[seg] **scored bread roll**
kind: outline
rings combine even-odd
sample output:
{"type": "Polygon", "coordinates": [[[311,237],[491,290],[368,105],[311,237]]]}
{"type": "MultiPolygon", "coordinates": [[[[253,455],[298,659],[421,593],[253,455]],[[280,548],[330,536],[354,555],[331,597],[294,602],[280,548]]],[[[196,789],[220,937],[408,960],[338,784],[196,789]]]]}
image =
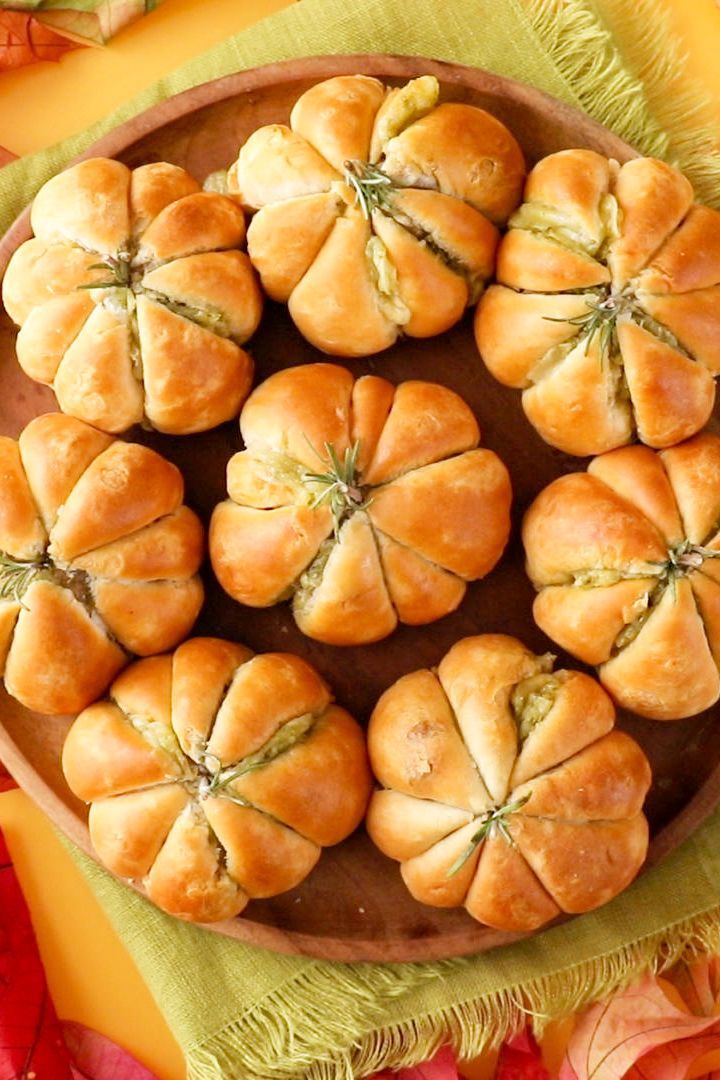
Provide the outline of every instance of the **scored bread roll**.
{"type": "Polygon", "coordinates": [[[694,204],[690,181],[664,162],[640,157],[621,165],[593,151],[573,148],[543,158],[528,175],[523,205],[512,216],[498,251],[496,282],[485,293],[475,313],[475,339],[486,366],[499,381],[522,390],[522,404],[528,419],[546,442],[576,456],[599,454],[636,440],[663,449],[694,435],[710,418],[715,398],[714,379],[720,368],[720,212],[694,204]]]}
{"type": "Polygon", "coordinates": [[[261,316],[262,296],[247,254],[238,249],[246,237],[242,209],[228,196],[204,191],[184,169],[161,161],[132,169],[112,159],[96,158],[80,162],[49,180],[39,191],[32,206],[33,237],[14,251],[3,280],[3,302],[10,317],[21,327],[17,340],[18,361],[29,377],[53,387],[61,410],[112,434],[143,421],[165,433],[182,434],[204,431],[236,415],[250,388],[254,365],[242,345],[255,332],[261,316]]]}
{"type": "Polygon", "coordinates": [[[439,103],[440,87],[434,76],[422,76],[391,90],[375,78],[349,75],[324,80],[303,93],[292,109],[289,125],[271,124],[252,132],[228,173],[228,189],[254,216],[248,229],[248,250],[266,291],[275,300],[286,303],[297,328],[312,344],[333,356],[361,357],[389,348],[401,334],[422,338],[441,333],[457,322],[468,305],[474,304],[493,270],[498,230],[519,201],[525,169],[522,153],[514,137],[500,121],[478,107],[456,102],[439,103]]]}
{"type": "Polygon", "coordinates": [[[500,930],[525,932],[537,929],[562,913],[586,913],[611,899],[630,883],[646,858],[649,828],[641,807],[651,782],[650,766],[637,743],[615,729],[613,703],[595,680],[575,670],[552,671],[553,656],[535,656],[515,638],[489,633],[456,642],[434,671],[418,671],[401,678],[382,695],[371,716],[368,739],[371,766],[380,787],[372,796],[366,817],[369,835],[384,854],[401,862],[401,874],[410,892],[419,902],[437,906],[463,906],[476,920],[500,930]]]}
{"type": "Polygon", "coordinates": [[[117,441],[74,418],[53,412],[32,420],[16,440],[0,438],[0,668],[7,691],[28,708],[45,713],[77,712],[99,696],[133,653],[144,656],[171,648],[187,635],[201,608],[204,590],[197,573],[204,550],[203,528],[197,516],[183,503],[184,485],[179,469],[152,450],[136,444],[117,441]]]}
{"type": "Polygon", "coordinates": [[[673,720],[691,716],[712,706],[720,696],[720,538],[720,437],[707,432],[659,453],[642,446],[623,447],[593,459],[586,472],[562,476],[543,490],[529,508],[522,526],[528,573],[538,592],[533,609],[535,620],[544,632],[579,659],[597,666],[600,680],[619,704],[638,714],[657,720],[673,720]]]}
{"type": "Polygon", "coordinates": [[[362,821],[371,785],[363,732],[348,712],[333,704],[329,688],[312,667],[292,654],[272,653],[255,656],[244,646],[213,638],[193,638],[172,653],[138,661],[125,670],[110,687],[108,699],[93,704],[77,717],[66,738],[61,761],[67,782],[77,796],[90,803],[89,826],[92,843],[101,862],[116,875],[141,881],[150,899],[168,913],[194,922],[215,922],[237,916],[252,898],[270,897],[299,885],[319,860],[323,847],[341,842],[362,821]]]}
{"type": "Polygon", "coordinates": [[[511,491],[507,469],[492,451],[478,448],[481,433],[470,409],[457,394],[437,384],[411,380],[396,387],[375,375],[355,380],[346,369],[325,363],[288,368],[270,377],[253,392],[242,412],[240,424],[245,447],[228,464],[228,499],[214,509],[210,529],[210,555],[214,572],[227,593],[241,603],[261,608],[292,598],[294,619],[304,634],[331,645],[351,645],[376,641],[391,633],[399,621],[413,625],[426,624],[454,610],[463,599],[468,582],[484,577],[498,562],[509,536],[511,491]]]}

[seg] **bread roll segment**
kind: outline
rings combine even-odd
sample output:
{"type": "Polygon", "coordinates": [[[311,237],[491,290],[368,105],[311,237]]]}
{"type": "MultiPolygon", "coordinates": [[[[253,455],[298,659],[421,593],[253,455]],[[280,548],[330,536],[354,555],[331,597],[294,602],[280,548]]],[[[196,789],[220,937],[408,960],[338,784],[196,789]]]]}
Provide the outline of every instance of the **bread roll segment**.
{"type": "MultiPolygon", "coordinates": [[[[2,281],[2,297],[4,309],[15,323],[21,327],[36,309],[53,300],[75,296],[79,286],[102,280],[107,276],[102,267],[95,267],[98,256],[92,252],[58,242],[52,243],[36,236],[28,240],[15,250],[9,262],[2,281]]],[[[41,338],[28,357],[28,361],[39,365],[47,345],[41,338]]]]}
{"type": "Polygon", "coordinates": [[[240,426],[246,449],[236,454],[227,467],[229,498],[214,508],[210,528],[210,559],[221,586],[238,602],[260,607],[291,599],[296,623],[306,635],[335,646],[375,642],[391,633],[399,620],[412,625],[426,624],[453,611],[463,599],[467,583],[483,577],[497,564],[509,537],[512,492],[508,470],[493,451],[478,447],[480,431],[473,413],[457,393],[434,383],[411,380],[396,387],[378,376],[353,377],[342,367],[325,363],[286,368],[272,375],[252,393],[241,413],[240,426]]]}
{"type": "Polygon", "coordinates": [[[717,342],[720,325],[715,293],[720,285],[720,212],[694,204],[691,183],[667,163],[650,158],[634,158],[621,166],[589,150],[571,149],[553,154],[538,162],[527,178],[523,204],[512,216],[497,255],[497,282],[479,301],[475,317],[475,338],[481,356],[495,378],[523,390],[522,403],[528,420],[547,443],[575,456],[601,454],[637,440],[662,449],[694,435],[709,420],[715,399],[714,377],[720,366],[717,342]]]}
{"type": "Polygon", "coordinates": [[[384,167],[389,175],[400,180],[402,186],[420,187],[435,186],[441,193],[460,198],[481,212],[494,224],[503,224],[517,204],[525,175],[525,162],[519,145],[503,123],[484,110],[458,102],[446,102],[409,125],[386,144],[384,156],[384,167]]]}
{"type": "Polygon", "coordinates": [[[31,212],[31,224],[34,234],[49,242],[65,242],[102,255],[113,255],[126,244],[130,231],[128,207],[131,171],[124,164],[110,159],[92,158],[78,163],[48,180],[35,196],[31,212]]]}
{"type": "Polygon", "coordinates": [[[305,92],[294,105],[290,119],[291,127],[311,144],[338,172],[342,172],[348,159],[367,159],[370,151],[370,142],[376,115],[386,94],[383,85],[378,79],[359,75],[333,77],[315,85],[305,92]]]}
{"type": "Polygon", "coordinates": [[[589,911],[615,896],[632,880],[645,858],[649,831],[641,809],[651,781],[650,767],[642,750],[629,736],[613,730],[615,715],[611,700],[594,679],[575,671],[552,671],[552,657],[534,656],[520,641],[497,633],[461,639],[440,662],[438,676],[423,670],[402,677],[382,695],[371,717],[367,738],[371,763],[380,787],[371,798],[366,824],[371,838],[387,856],[400,861],[403,880],[417,901],[438,906],[465,906],[471,916],[497,929],[522,932],[537,929],[563,912],[589,911]],[[484,801],[478,799],[480,776],[487,782],[484,801]]]}
{"type": "Polygon", "coordinates": [[[716,596],[718,520],[720,516],[720,437],[705,432],[658,454],[643,446],[623,447],[592,460],[586,473],[569,474],[553,482],[538,495],[526,514],[523,527],[527,571],[538,592],[533,609],[536,622],[550,637],[578,658],[597,665],[600,681],[619,704],[640,715],[659,720],[678,720],[710,708],[720,697],[718,654],[720,611],[716,596]]]}
{"type": "Polygon", "coordinates": [[[314,867],[324,847],[342,841],[362,820],[372,784],[362,729],[348,713],[332,703],[329,689],[314,669],[298,657],[279,653],[254,656],[245,647],[211,637],[187,640],[176,652],[131,664],[110,689],[110,700],[95,703],[78,715],[67,736],[61,763],[72,792],[90,802],[90,836],[99,858],[113,873],[142,880],[149,898],[170,914],[193,921],[213,922],[237,916],[251,897],[269,897],[298,885],[314,867]]]}

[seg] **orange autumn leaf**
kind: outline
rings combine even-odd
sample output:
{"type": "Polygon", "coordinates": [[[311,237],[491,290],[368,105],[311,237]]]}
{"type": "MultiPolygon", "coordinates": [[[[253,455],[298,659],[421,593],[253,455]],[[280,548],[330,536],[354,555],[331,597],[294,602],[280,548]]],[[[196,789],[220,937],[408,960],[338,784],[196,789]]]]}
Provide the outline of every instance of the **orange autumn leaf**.
{"type": "Polygon", "coordinates": [[[72,42],[41,23],[34,17],[20,12],[4,11],[0,13],[0,71],[17,68],[42,60],[58,60],[63,53],[78,46],[76,42],[72,42]]]}
{"type": "Polygon", "coordinates": [[[664,976],[677,990],[689,1011],[696,1015],[710,1016],[718,1012],[720,1001],[720,957],[716,956],[704,959],[691,964],[679,964],[664,976]]]}
{"type": "MultiPolygon", "coordinates": [[[[559,1080],[683,1080],[693,1062],[712,1050],[720,1048],[720,1016],[696,1015],[672,1003],[656,978],[645,976],[638,983],[585,1011],[579,1017],[569,1042],[559,1080]]],[[[710,973],[698,971],[692,976],[677,975],[680,986],[693,990],[693,1004],[703,1001],[703,1008],[709,1001],[710,973]]]]}

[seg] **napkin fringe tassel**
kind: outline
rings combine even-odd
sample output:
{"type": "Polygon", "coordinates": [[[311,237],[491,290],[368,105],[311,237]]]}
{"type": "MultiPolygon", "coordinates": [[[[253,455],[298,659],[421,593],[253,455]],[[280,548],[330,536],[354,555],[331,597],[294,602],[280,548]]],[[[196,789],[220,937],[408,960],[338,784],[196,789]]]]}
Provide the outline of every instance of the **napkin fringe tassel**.
{"type": "Polygon", "coordinates": [[[656,0],[603,0],[601,11],[593,0],[516,0],[557,67],[588,113],[647,155],[661,157],[684,171],[693,183],[699,199],[720,208],[720,151],[717,138],[717,124],[712,124],[710,95],[687,72],[687,60],[674,33],[669,13],[661,11],[656,0]]]}
{"type": "Polygon", "coordinates": [[[678,962],[720,952],[720,906],[606,954],[535,979],[529,979],[496,993],[457,1003],[407,1021],[382,1027],[382,1015],[390,1000],[417,986],[418,975],[437,979],[469,962],[463,959],[427,965],[392,965],[382,969],[366,966],[315,966],[268,996],[254,1011],[188,1051],[188,1080],[215,1080],[220,1075],[239,1080],[352,1080],[386,1069],[408,1068],[430,1058],[442,1046],[450,1042],[459,1060],[472,1059],[530,1024],[539,1036],[550,1022],[584,1008],[639,979],[643,974],[663,972],[678,962]],[[302,1039],[294,1029],[294,1017],[302,1019],[302,1039]],[[328,1056],[328,1046],[345,1046],[343,1050],[328,1056]]]}

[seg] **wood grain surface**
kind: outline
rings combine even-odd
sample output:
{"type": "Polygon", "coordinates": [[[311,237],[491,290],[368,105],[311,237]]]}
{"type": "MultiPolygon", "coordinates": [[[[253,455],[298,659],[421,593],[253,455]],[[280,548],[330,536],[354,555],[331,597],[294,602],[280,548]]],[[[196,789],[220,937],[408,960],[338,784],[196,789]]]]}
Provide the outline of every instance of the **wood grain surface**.
{"type": "MultiPolygon", "coordinates": [[[[524,573],[518,522],[535,493],[560,474],[585,468],[585,463],[545,445],[523,417],[519,393],[496,383],[485,370],[475,349],[470,313],[449,333],[431,340],[405,340],[379,356],[344,363],[357,375],[375,372],[397,383],[410,377],[438,381],[461,393],[475,411],[483,433],[482,444],[498,452],[510,470],[514,487],[513,536],[502,562],[484,581],[474,584],[457,612],[425,628],[403,627],[377,645],[349,649],[335,648],[306,639],[298,632],[287,605],[261,610],[243,608],[226,597],[205,566],[207,600],[195,632],[238,639],[258,651],[292,650],[316,665],[333,687],[336,699],[365,723],[379,694],[398,677],[419,667],[435,665],[454,642],[470,633],[493,632],[513,633],[538,652],[558,651],[532,623],[532,589],[524,573]]],[[[104,137],[83,156],[112,155],[132,166],[159,159],[181,164],[202,181],[209,172],[229,165],[249,132],[268,122],[286,122],[296,97],[310,85],[333,74],[364,72],[397,84],[417,74],[434,73],[441,82],[443,100],[465,101],[486,108],[509,125],[522,145],[529,163],[560,149],[581,145],[626,161],[634,151],[595,122],[533,88],[482,71],[423,59],[373,55],[313,58],[265,66],[200,86],[154,107],[104,137]]],[[[252,902],[242,917],[211,929],[276,950],[342,960],[402,961],[457,956],[492,948],[518,937],[478,926],[463,910],[440,910],[417,904],[404,889],[396,864],[379,854],[361,829],[346,842],[325,852],[317,868],[300,887],[270,900],[252,902]]],[[[653,765],[654,782],[646,808],[654,832],[648,864],[658,861],[689,835],[720,800],[720,743],[716,735],[717,709],[687,720],[664,724],[621,714],[618,725],[639,740],[653,765]]],[[[59,767],[59,751],[71,718],[33,716],[0,690],[0,755],[24,788],[80,847],[90,852],[85,807],[68,792],[59,767]]],[[[214,505],[225,497],[225,465],[241,444],[236,422],[206,434],[175,438],[133,429],[127,436],[147,444],[174,461],[185,474],[188,501],[207,522],[214,505]]],[[[52,392],[28,380],[14,360],[15,329],[3,312],[0,321],[0,433],[16,436],[34,415],[57,408],[52,392]]],[[[260,380],[281,367],[327,359],[301,338],[283,307],[269,302],[260,328],[250,344],[260,380]]],[[[15,247],[30,235],[27,211],[0,242],[0,273],[15,247]]],[[[582,667],[560,653],[557,666],[582,667]]]]}

